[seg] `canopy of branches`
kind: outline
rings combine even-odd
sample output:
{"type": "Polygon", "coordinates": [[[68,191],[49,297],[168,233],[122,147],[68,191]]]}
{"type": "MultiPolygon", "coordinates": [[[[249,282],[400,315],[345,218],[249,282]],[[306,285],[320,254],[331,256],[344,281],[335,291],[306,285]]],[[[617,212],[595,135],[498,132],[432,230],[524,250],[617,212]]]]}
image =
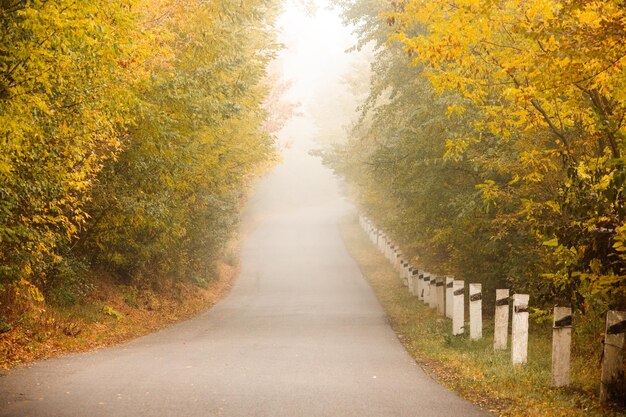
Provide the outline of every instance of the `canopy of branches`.
{"type": "Polygon", "coordinates": [[[509,284],[516,291],[528,290],[547,304],[562,301],[584,310],[593,304],[625,308],[626,254],[624,137],[626,106],[626,72],[622,61],[626,53],[626,12],[619,1],[519,0],[493,1],[457,0],[396,0],[392,2],[340,1],[346,20],[357,25],[361,43],[374,42],[377,46],[370,95],[360,122],[353,129],[350,142],[332,155],[334,165],[352,181],[362,208],[396,234],[428,269],[486,283],[488,288],[509,284]]]}
{"type": "Polygon", "coordinates": [[[230,1],[168,0],[110,0],[104,8],[101,1],[37,0],[0,0],[0,319],[11,320],[20,313],[16,306],[45,298],[57,288],[75,285],[79,271],[101,269],[125,281],[189,277],[204,280],[235,219],[245,178],[274,155],[272,133],[262,127],[266,116],[263,104],[269,90],[266,68],[276,49],[271,26],[277,9],[271,0],[230,1]]]}

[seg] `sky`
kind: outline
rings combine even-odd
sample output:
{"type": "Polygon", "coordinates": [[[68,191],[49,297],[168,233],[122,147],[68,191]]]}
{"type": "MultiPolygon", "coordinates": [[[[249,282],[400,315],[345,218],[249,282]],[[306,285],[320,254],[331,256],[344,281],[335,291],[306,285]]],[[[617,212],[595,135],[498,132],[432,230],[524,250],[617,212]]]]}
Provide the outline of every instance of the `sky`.
{"type": "Polygon", "coordinates": [[[326,0],[315,0],[316,12],[308,15],[306,9],[298,0],[285,0],[283,12],[276,23],[279,30],[279,42],[285,46],[278,56],[278,64],[282,71],[283,79],[292,81],[293,85],[286,95],[289,100],[301,103],[300,110],[304,115],[290,122],[282,134],[293,141],[302,138],[315,138],[322,131],[331,131],[336,135],[342,130],[342,126],[350,121],[347,114],[345,96],[350,94],[348,87],[341,82],[341,78],[351,67],[351,62],[358,58],[358,54],[346,52],[356,44],[356,38],[349,27],[343,26],[339,10],[330,8],[330,2],[326,0]],[[333,119],[320,117],[321,109],[336,115],[333,119]],[[334,100],[329,95],[334,95],[338,98],[334,100]]]}

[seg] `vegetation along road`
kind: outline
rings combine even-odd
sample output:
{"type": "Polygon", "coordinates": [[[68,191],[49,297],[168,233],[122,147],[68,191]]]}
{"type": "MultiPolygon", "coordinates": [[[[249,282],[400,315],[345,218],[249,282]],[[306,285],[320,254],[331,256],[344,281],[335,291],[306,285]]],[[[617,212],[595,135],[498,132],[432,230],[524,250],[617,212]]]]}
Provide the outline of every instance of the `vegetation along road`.
{"type": "Polygon", "coordinates": [[[414,416],[479,416],[487,414],[438,385],[422,372],[403,348],[387,323],[382,309],[344,246],[337,228],[338,221],[350,208],[339,195],[333,175],[301,147],[288,150],[284,163],[260,183],[249,204],[246,221],[249,235],[244,244],[241,275],[230,296],[210,311],[194,319],[119,347],[42,362],[31,367],[14,370],[0,378],[0,392],[4,396],[0,416],[36,415],[41,416],[158,416],[182,415],[193,416],[414,416]]]}
{"type": "Polygon", "coordinates": [[[494,412],[504,416],[626,416],[624,343],[626,326],[626,11],[623,1],[509,0],[500,3],[471,0],[82,0],[0,0],[0,416],[207,416],[471,416],[494,412]],[[419,287],[429,283],[428,307],[402,285],[397,273],[362,231],[384,235],[388,259],[397,248],[412,267],[419,287]],[[453,302],[454,327],[443,315],[445,297],[453,302]],[[475,405],[470,404],[432,380],[422,369],[475,405]],[[511,350],[503,349],[511,318],[511,350]],[[250,194],[254,179],[274,166],[250,194]],[[444,298],[444,276],[452,286],[444,298]]]}

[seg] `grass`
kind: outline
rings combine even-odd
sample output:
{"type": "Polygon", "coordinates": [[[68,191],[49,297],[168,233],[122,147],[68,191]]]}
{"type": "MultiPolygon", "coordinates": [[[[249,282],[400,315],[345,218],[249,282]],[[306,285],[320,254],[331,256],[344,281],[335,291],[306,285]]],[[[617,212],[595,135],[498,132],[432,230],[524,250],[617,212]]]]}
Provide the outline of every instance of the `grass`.
{"type": "Polygon", "coordinates": [[[488,318],[484,320],[483,339],[474,342],[466,336],[451,336],[451,320],[436,315],[434,311],[410,294],[391,265],[369,240],[358,224],[356,216],[352,215],[343,219],[340,225],[341,232],[349,252],[359,265],[386,311],[392,327],[407,350],[424,369],[434,378],[463,397],[501,416],[626,416],[626,412],[622,409],[603,407],[598,402],[600,371],[599,349],[595,347],[596,341],[588,335],[574,335],[571,370],[571,383],[569,387],[557,388],[551,387],[551,329],[549,323],[531,323],[529,341],[528,364],[512,367],[510,359],[510,350],[493,352],[493,320],[488,318]]]}

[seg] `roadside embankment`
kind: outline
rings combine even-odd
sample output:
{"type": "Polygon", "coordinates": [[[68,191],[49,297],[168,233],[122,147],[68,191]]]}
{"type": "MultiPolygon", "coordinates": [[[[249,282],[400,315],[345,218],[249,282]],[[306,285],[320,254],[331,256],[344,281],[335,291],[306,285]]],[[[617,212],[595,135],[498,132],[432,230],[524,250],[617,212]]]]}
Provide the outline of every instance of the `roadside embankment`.
{"type": "MultiPolygon", "coordinates": [[[[551,354],[551,332],[550,323],[531,323],[528,364],[512,367],[510,357],[510,349],[494,353],[493,344],[493,318],[484,318],[484,338],[474,342],[466,336],[451,336],[451,321],[438,315],[406,290],[396,272],[386,259],[372,244],[359,226],[356,215],[349,215],[340,222],[340,230],[349,252],[358,264],[385,309],[392,327],[407,350],[432,377],[464,397],[502,416],[626,416],[623,410],[601,407],[598,401],[600,362],[599,355],[572,355],[572,384],[567,388],[554,388],[550,386],[551,354]]],[[[584,341],[579,338],[576,352],[595,351],[582,345],[584,341]]]]}

